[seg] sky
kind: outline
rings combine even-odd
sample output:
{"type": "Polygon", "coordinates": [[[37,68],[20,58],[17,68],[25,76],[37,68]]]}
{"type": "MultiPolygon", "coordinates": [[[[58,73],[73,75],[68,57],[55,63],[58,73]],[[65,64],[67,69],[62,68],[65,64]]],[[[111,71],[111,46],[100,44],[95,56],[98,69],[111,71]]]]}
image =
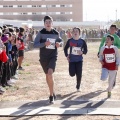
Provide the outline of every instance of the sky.
{"type": "Polygon", "coordinates": [[[107,22],[111,20],[113,20],[120,19],[120,0],[83,0],[83,20],[86,21],[92,21],[96,20],[101,21],[107,21],[107,22]]]}

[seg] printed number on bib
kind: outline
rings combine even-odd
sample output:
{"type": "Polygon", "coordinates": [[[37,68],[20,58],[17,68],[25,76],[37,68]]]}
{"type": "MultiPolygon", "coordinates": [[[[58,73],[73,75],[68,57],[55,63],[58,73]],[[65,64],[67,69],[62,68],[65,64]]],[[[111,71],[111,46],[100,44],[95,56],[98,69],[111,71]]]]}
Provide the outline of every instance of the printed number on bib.
{"type": "Polygon", "coordinates": [[[79,47],[72,47],[72,54],[75,55],[79,55],[81,50],[81,48],[79,47]]]}
{"type": "Polygon", "coordinates": [[[48,46],[45,47],[48,49],[55,49],[55,39],[49,38],[47,38],[47,42],[48,40],[51,44],[48,46]]]}
{"type": "Polygon", "coordinates": [[[115,54],[105,54],[105,60],[107,63],[111,63],[115,62],[115,54]]]}

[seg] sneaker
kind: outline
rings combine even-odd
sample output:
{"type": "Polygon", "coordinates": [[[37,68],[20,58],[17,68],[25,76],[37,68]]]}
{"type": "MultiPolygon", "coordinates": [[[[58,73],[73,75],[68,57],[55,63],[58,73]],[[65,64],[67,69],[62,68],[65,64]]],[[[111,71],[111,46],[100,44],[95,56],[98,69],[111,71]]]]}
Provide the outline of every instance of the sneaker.
{"type": "Polygon", "coordinates": [[[6,91],[1,85],[0,87],[0,92],[1,94],[5,92],[6,91]]]}
{"type": "Polygon", "coordinates": [[[18,76],[17,75],[13,75],[15,76],[12,76],[12,79],[18,80],[18,76]]]}
{"type": "Polygon", "coordinates": [[[9,84],[14,84],[16,81],[13,79],[11,79],[6,82],[9,84]]]}
{"type": "Polygon", "coordinates": [[[111,92],[108,92],[108,98],[111,98],[111,92]]]}
{"type": "Polygon", "coordinates": [[[52,96],[49,97],[49,102],[52,104],[54,104],[54,97],[52,96]]]}
{"type": "Polygon", "coordinates": [[[81,92],[81,90],[79,89],[77,89],[77,92],[81,92]]]}
{"type": "Polygon", "coordinates": [[[21,67],[19,67],[18,70],[25,70],[21,67]]]}
{"type": "Polygon", "coordinates": [[[54,100],[58,99],[57,98],[55,94],[53,93],[54,100]]]}

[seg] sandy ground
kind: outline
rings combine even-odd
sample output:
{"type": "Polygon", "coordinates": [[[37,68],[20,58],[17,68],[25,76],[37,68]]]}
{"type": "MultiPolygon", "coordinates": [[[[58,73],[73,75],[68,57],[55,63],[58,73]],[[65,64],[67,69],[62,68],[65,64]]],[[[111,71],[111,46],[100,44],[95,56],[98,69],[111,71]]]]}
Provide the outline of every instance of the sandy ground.
{"type": "MultiPolygon", "coordinates": [[[[92,43],[88,43],[88,54],[84,55],[82,83],[81,84],[81,92],[76,92],[76,87],[75,89],[76,83],[76,78],[74,77],[70,77],[68,71],[68,63],[64,55],[62,48],[59,48],[58,53],[58,59],[56,68],[56,72],[54,73],[55,85],[55,90],[57,95],[59,99],[65,98],[71,100],[77,99],[88,100],[99,100],[103,99],[107,97],[107,93],[104,91],[106,90],[108,85],[108,81],[104,81],[104,82],[100,80],[101,68],[101,66],[97,57],[97,55],[98,47],[100,43],[98,42],[94,42],[92,43]]],[[[13,87],[7,88],[6,94],[0,95],[0,101],[10,101],[12,102],[22,100],[20,101],[31,100],[35,100],[48,99],[49,93],[47,85],[45,80],[45,76],[41,67],[39,63],[39,50],[36,49],[31,51],[25,52],[25,58],[23,63],[23,67],[26,69],[23,71],[19,71],[19,79],[16,84],[13,87]]],[[[63,116],[53,115],[49,115],[47,116],[33,116],[17,118],[13,117],[0,117],[0,120],[52,120],[74,120],[72,119],[79,120],[115,120],[120,119],[120,117],[118,116],[91,116],[87,115],[83,116],[63,116]]],[[[112,98],[110,99],[116,100],[120,100],[120,77],[119,79],[120,74],[120,70],[119,69],[117,76],[117,84],[115,88],[113,89],[112,94],[112,98]]]]}

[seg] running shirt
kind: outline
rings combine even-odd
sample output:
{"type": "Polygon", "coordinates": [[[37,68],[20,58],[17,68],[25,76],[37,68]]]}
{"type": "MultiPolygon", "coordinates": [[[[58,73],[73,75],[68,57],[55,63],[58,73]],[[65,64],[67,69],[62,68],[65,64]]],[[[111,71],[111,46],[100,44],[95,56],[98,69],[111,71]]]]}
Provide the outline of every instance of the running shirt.
{"type": "Polygon", "coordinates": [[[56,30],[52,29],[51,31],[47,31],[44,27],[41,31],[40,30],[36,37],[34,41],[34,47],[36,47],[40,48],[40,59],[44,59],[42,60],[47,59],[54,57],[57,57],[57,49],[55,45],[57,41],[58,42],[62,44],[62,40],[59,36],[59,34],[56,30]],[[50,41],[51,44],[50,45],[46,47],[45,44],[46,41],[50,41]]]}
{"type": "Polygon", "coordinates": [[[113,45],[111,45],[109,49],[108,46],[105,46],[101,48],[100,53],[100,61],[103,61],[104,63],[105,64],[101,67],[108,69],[109,70],[115,70],[116,69],[116,65],[119,65],[120,61],[120,56],[118,50],[118,48],[113,45]]]}
{"type": "Polygon", "coordinates": [[[75,40],[72,38],[68,40],[64,49],[65,56],[67,57],[69,54],[70,62],[78,62],[83,60],[82,54],[81,56],[80,54],[81,50],[83,53],[84,54],[88,53],[87,52],[87,47],[86,43],[83,39],[75,40]],[[68,48],[70,48],[70,52],[68,54],[68,48]]]}

